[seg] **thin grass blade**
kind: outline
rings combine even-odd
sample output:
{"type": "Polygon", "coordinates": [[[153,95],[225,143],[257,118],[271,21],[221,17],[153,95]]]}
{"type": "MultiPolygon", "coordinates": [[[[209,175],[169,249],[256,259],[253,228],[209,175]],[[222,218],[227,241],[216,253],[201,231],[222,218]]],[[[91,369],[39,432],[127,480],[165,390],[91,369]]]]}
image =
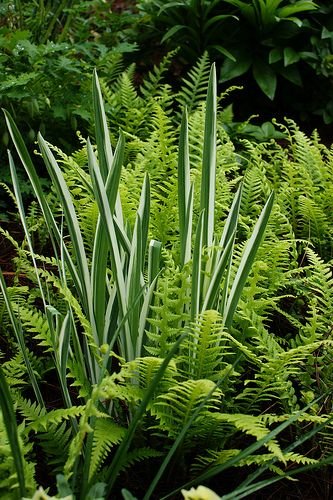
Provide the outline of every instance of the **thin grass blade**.
{"type": "Polygon", "coordinates": [[[64,213],[65,219],[72,243],[79,274],[83,299],[83,307],[92,326],[95,341],[98,345],[98,338],[96,333],[92,302],[92,294],[89,268],[83,240],[78,220],[70,193],[61,171],[51,151],[46,142],[40,134],[38,134],[38,141],[43,158],[59,198],[64,213]]]}
{"type": "Polygon", "coordinates": [[[216,76],[216,69],[214,63],[211,68],[208,87],[206,106],[205,128],[204,135],[202,170],[200,209],[204,213],[203,228],[203,245],[210,248],[213,244],[214,223],[216,172],[216,121],[217,105],[216,76]]]}
{"type": "MultiPolygon", "coordinates": [[[[93,303],[96,325],[100,344],[103,343],[103,335],[105,319],[107,298],[106,297],[106,273],[108,254],[108,240],[105,227],[100,217],[96,229],[93,251],[91,271],[91,275],[93,303]]],[[[123,161],[125,144],[123,134],[120,134],[118,142],[106,182],[106,191],[111,213],[114,214],[114,211],[118,193],[118,188],[123,161]]],[[[99,134],[96,129],[96,136],[99,134]]]]}
{"type": "Polygon", "coordinates": [[[148,282],[151,284],[158,274],[159,274],[160,270],[161,251],[162,245],[160,241],[155,240],[151,240],[149,245],[148,256],[148,282]]]}
{"type": "Polygon", "coordinates": [[[96,70],[95,69],[93,75],[92,90],[93,106],[95,122],[95,126],[96,140],[101,174],[104,184],[108,176],[109,170],[111,167],[113,159],[113,154],[105,112],[101,90],[96,70]]]}
{"type": "Polygon", "coordinates": [[[234,234],[232,234],[227,243],[225,247],[223,252],[214,268],[207,292],[205,295],[203,304],[201,309],[201,313],[207,310],[216,308],[216,302],[219,294],[222,278],[226,268],[231,259],[232,252],[234,241],[234,234]]]}
{"type": "Polygon", "coordinates": [[[9,442],[18,479],[20,498],[24,498],[26,489],[25,482],[24,466],[23,462],[21,449],[19,443],[16,418],[13,405],[10,390],[0,365],[0,405],[9,442]]]}
{"type": "Polygon", "coordinates": [[[225,310],[225,325],[228,329],[231,325],[233,317],[235,311],[247,278],[251,269],[252,264],[262,239],[270,216],[274,201],[274,193],[272,192],[268,199],[254,228],[251,237],[247,242],[235,277],[230,291],[225,310]]]}
{"type": "Polygon", "coordinates": [[[192,263],[192,272],[191,295],[191,299],[190,318],[192,322],[199,313],[200,307],[201,283],[202,279],[201,272],[202,252],[203,238],[204,212],[201,212],[199,217],[194,246],[193,252],[192,263]]]}
{"type": "Polygon", "coordinates": [[[187,110],[185,107],[182,117],[179,141],[178,166],[178,199],[179,221],[180,253],[180,262],[182,266],[191,259],[191,245],[188,245],[188,241],[192,242],[188,231],[189,227],[189,205],[188,207],[190,196],[190,167],[189,154],[188,131],[188,121],[187,110]]]}
{"type": "MultiPolygon", "coordinates": [[[[5,118],[8,129],[18,154],[28,176],[34,192],[42,211],[48,230],[55,256],[59,261],[58,254],[58,248],[61,242],[61,236],[48,203],[42,189],[39,178],[24,142],[22,136],[17,128],[13,119],[9,113],[4,109],[5,118]]],[[[78,274],[66,247],[64,255],[71,275],[77,289],[82,298],[82,293],[80,280],[78,274]]]]}
{"type": "MultiPolygon", "coordinates": [[[[87,141],[88,163],[93,185],[96,200],[99,208],[101,219],[105,227],[108,240],[113,276],[116,283],[118,302],[120,313],[120,319],[126,316],[128,307],[127,301],[126,288],[121,255],[115,228],[113,217],[109,204],[106,190],[104,186],[99,168],[89,140],[87,141]]],[[[124,333],[125,337],[123,341],[126,345],[131,343],[130,332],[127,321],[124,326],[124,333]]]]}

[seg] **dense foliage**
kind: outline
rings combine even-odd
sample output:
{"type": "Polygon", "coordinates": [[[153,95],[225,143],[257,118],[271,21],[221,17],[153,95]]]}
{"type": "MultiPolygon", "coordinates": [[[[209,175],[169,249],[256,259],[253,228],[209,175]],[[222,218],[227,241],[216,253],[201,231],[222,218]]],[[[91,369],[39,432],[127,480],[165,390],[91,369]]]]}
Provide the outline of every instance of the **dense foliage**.
{"type": "Polygon", "coordinates": [[[239,114],[244,117],[244,108],[246,113],[276,114],[280,111],[285,114],[307,121],[312,114],[321,116],[325,123],[333,123],[333,99],[331,79],[332,74],[333,8],[331,1],[285,0],[185,0],[174,2],[165,2],[161,0],[138,0],[139,9],[145,14],[146,27],[143,40],[158,41],[170,48],[180,47],[180,57],[187,62],[194,62],[206,49],[213,59],[220,62],[220,82],[245,84],[244,96],[238,109],[239,114]]]}
{"type": "MultiPolygon", "coordinates": [[[[0,99],[5,108],[3,142],[9,149],[1,184],[14,211],[14,233],[1,223],[0,235],[13,249],[12,267],[0,270],[0,460],[0,498],[128,499],[170,498],[239,500],[263,489],[274,495],[274,483],[283,484],[297,495],[325,498],[328,486],[290,482],[293,477],[323,477],[332,470],[332,408],[333,218],[333,149],[323,145],[317,132],[307,137],[294,121],[235,122],[232,103],[240,93],[237,87],[218,93],[219,76],[229,81],[250,73],[266,95],[278,101],[280,83],[316,73],[321,83],[330,86],[331,7],[328,2],[265,0],[214,0],[111,2],[88,2],[54,0],[37,2],[8,1],[0,7],[0,61],[6,78],[0,83],[0,99]],[[160,62],[142,77],[143,45],[148,39],[160,62]],[[177,72],[176,60],[196,61],[175,84],[169,76],[177,72]],[[164,29],[164,44],[181,47],[162,56],[158,31],[164,29]],[[138,47],[136,64],[125,63],[138,47]],[[37,138],[38,153],[31,154],[31,144],[37,138]],[[209,53],[219,61],[211,66],[209,53]],[[114,11],[121,4],[122,16],[114,11]]],[[[320,110],[314,100],[314,109],[330,119],[329,104],[320,110]]]]}
{"type": "Polygon", "coordinates": [[[6,113],[9,130],[38,201],[25,215],[13,158],[9,157],[15,196],[26,239],[17,244],[16,279],[9,287],[1,277],[2,303],[2,329],[7,359],[2,365],[19,425],[14,432],[7,422],[15,423],[12,405],[2,405],[4,443],[16,450],[22,477],[15,481],[15,461],[9,460],[3,472],[3,488],[16,493],[18,486],[32,494],[37,484],[55,487],[55,477],[58,472],[58,493],[107,498],[120,490],[130,469],[133,493],[148,499],[156,491],[159,499],[194,483],[202,483],[236,465],[251,472],[228,490],[218,491],[225,498],[240,498],[282,477],[331,462],[330,380],[332,293],[331,248],[332,222],[327,215],[331,197],[333,153],[320,144],[316,135],[310,141],[292,122],[284,128],[284,147],[273,141],[254,144],[244,139],[242,154],[237,153],[221,122],[224,111],[217,106],[214,67],[208,75],[201,59],[175,100],[191,106],[191,112],[175,119],[169,87],[156,84],[164,67],[155,69],[145,84],[146,98],[137,96],[128,72],[119,75],[115,94],[106,93],[106,100],[117,100],[119,120],[132,110],[132,123],[125,119],[122,132],[114,146],[115,132],[107,132],[99,84],[95,78],[93,96],[97,146],[84,141],[84,147],[69,157],[39,136],[38,143],[53,185],[51,193],[43,193],[36,171],[12,118],[6,113]],[[33,247],[45,234],[52,240],[52,254],[39,255],[33,247]],[[208,86],[207,102],[193,98],[197,86],[208,86]],[[39,465],[39,456],[46,456],[47,483],[39,465]],[[177,464],[177,473],[166,483],[160,480],[177,464]],[[51,400],[48,394],[56,379],[60,384],[51,400]]]}

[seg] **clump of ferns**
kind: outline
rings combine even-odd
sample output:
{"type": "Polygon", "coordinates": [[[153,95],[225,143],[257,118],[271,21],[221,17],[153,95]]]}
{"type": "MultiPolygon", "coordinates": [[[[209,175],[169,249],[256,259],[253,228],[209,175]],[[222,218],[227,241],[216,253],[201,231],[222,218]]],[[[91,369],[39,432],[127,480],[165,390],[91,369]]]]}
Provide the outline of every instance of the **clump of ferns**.
{"type": "Polygon", "coordinates": [[[289,219],[294,231],[296,238],[306,239],[315,245],[315,249],[324,257],[328,259],[332,257],[332,242],[333,227],[329,216],[333,191],[332,186],[333,175],[332,171],[333,155],[332,151],[321,144],[317,132],[310,138],[300,131],[294,122],[288,120],[283,129],[288,141],[283,146],[276,143],[272,144],[260,144],[256,146],[257,153],[264,166],[267,177],[277,195],[277,199],[285,214],[289,219]]]}
{"type": "MultiPolygon", "coordinates": [[[[322,395],[327,389],[324,376],[323,383],[319,383],[319,373],[326,370],[327,360],[331,358],[332,348],[331,336],[332,332],[331,314],[327,315],[332,308],[332,273],[328,266],[312,251],[308,250],[309,258],[313,265],[302,269],[308,276],[297,280],[298,287],[303,289],[307,302],[307,312],[303,314],[302,321],[281,309],[275,300],[265,301],[267,309],[260,309],[256,300],[248,302],[241,299],[233,328],[234,335],[242,340],[256,355],[257,365],[246,383],[246,388],[236,399],[247,399],[252,410],[259,404],[274,399],[283,403],[285,411],[292,411],[299,408],[305,401],[305,395],[311,394],[315,397],[322,395]],[[289,333],[286,322],[284,331],[273,333],[270,323],[267,319],[270,310],[276,310],[286,318],[290,323],[289,333]]],[[[299,270],[294,270],[288,273],[291,278],[294,273],[299,274],[299,270]]],[[[248,407],[244,406],[243,410],[248,411],[248,407]]],[[[287,281],[284,286],[289,286],[287,281]]]]}

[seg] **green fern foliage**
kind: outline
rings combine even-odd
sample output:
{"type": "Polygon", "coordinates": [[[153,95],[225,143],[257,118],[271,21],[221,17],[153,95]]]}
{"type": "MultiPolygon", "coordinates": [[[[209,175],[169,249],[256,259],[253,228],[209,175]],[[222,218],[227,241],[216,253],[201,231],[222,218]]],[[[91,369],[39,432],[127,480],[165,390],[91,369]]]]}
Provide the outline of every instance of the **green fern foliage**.
{"type": "Polygon", "coordinates": [[[216,311],[208,310],[201,315],[189,330],[189,333],[182,346],[180,355],[181,365],[181,370],[184,377],[195,380],[206,379],[215,381],[220,380],[222,371],[227,367],[226,360],[231,348],[226,338],[223,337],[223,324],[222,319],[216,311]]]}
{"type": "Polygon", "coordinates": [[[94,476],[98,469],[98,468],[102,466],[103,462],[109,454],[112,447],[120,442],[125,435],[126,429],[117,424],[110,419],[106,418],[98,418],[94,428],[93,441],[89,474],[90,474],[89,480],[94,476]]]}
{"type": "Polygon", "coordinates": [[[220,403],[221,391],[215,387],[214,383],[206,379],[194,380],[188,380],[171,387],[168,392],[157,397],[151,411],[158,421],[158,429],[165,430],[170,437],[175,437],[191,417],[194,411],[200,409],[211,412],[218,410],[220,403]]]}
{"type": "Polygon", "coordinates": [[[207,52],[204,52],[192,69],[188,73],[177,96],[177,100],[181,109],[186,107],[190,115],[194,111],[198,104],[205,100],[209,77],[210,65],[209,56],[207,52]]]}

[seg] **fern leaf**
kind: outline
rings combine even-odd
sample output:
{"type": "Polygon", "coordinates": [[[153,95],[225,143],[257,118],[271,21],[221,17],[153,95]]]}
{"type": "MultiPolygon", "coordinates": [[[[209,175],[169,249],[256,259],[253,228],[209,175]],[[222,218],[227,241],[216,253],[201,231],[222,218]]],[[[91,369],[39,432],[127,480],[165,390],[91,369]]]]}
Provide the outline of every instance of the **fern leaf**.
{"type": "Polygon", "coordinates": [[[208,380],[204,379],[202,380],[188,380],[170,388],[168,392],[157,397],[156,401],[152,406],[151,412],[158,420],[158,429],[166,430],[170,437],[176,436],[189,419],[194,411],[202,404],[202,412],[209,411],[216,411],[220,405],[221,390],[214,388],[215,384],[208,380]],[[207,399],[204,403],[205,397],[207,399]]]}
{"type": "Polygon", "coordinates": [[[120,442],[126,433],[126,428],[120,426],[108,418],[98,418],[94,429],[92,450],[89,474],[89,479],[91,479],[102,465],[112,447],[120,442]]]}
{"type": "Polygon", "coordinates": [[[50,411],[43,415],[35,419],[29,424],[27,426],[27,430],[42,431],[46,431],[50,425],[54,424],[58,424],[64,420],[67,420],[74,417],[78,417],[82,415],[85,410],[85,406],[73,406],[70,408],[63,408],[55,410],[50,411]]]}
{"type": "Polygon", "coordinates": [[[198,103],[205,100],[207,91],[210,68],[209,56],[207,52],[204,52],[192,69],[188,73],[177,96],[177,100],[182,110],[186,105],[189,115],[194,110],[198,103]]]}

